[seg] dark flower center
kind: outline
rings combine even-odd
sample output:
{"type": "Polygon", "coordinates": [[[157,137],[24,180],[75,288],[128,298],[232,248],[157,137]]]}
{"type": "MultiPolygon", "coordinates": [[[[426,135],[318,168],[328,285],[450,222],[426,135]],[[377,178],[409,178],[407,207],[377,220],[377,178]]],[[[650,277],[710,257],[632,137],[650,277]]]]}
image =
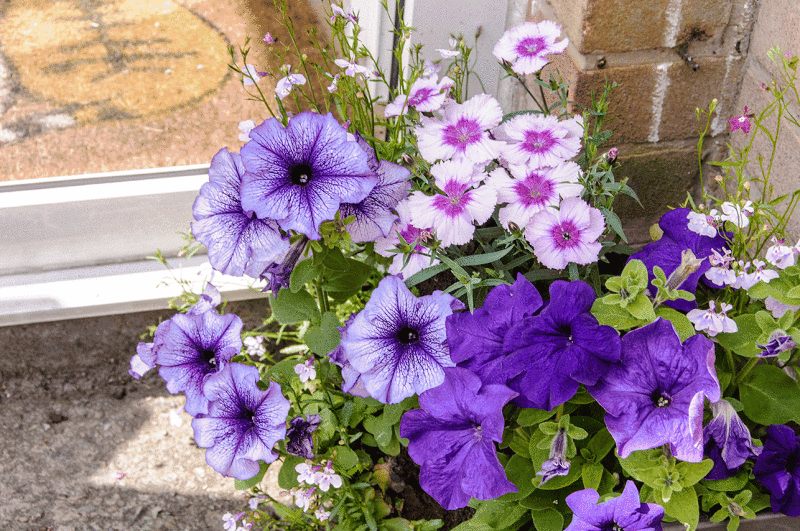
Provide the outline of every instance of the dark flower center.
{"type": "Polygon", "coordinates": [[[623,527],[615,522],[613,521],[607,523],[602,527],[602,531],[625,531],[623,527]]]}
{"type": "Polygon", "coordinates": [[[305,163],[295,164],[290,170],[289,173],[292,183],[298,185],[303,185],[307,184],[310,180],[312,176],[312,170],[311,166],[305,163]]]}
{"type": "Polygon", "coordinates": [[[660,391],[656,391],[650,396],[656,406],[662,408],[670,406],[672,399],[666,392],[660,391]]]}
{"type": "Polygon", "coordinates": [[[407,326],[403,326],[397,333],[397,340],[404,344],[409,344],[414,342],[418,340],[419,336],[418,331],[412,328],[407,326]]]}
{"type": "Polygon", "coordinates": [[[203,349],[199,352],[202,358],[208,365],[215,368],[217,364],[215,356],[215,351],[211,349],[203,349]]]}

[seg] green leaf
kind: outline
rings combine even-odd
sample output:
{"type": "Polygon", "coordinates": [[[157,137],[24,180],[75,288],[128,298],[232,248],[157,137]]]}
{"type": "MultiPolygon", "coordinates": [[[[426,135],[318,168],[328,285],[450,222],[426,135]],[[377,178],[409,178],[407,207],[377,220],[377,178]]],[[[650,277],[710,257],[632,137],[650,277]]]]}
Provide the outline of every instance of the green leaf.
{"type": "Polygon", "coordinates": [[[404,411],[403,405],[399,404],[389,404],[384,407],[384,409],[382,417],[385,424],[392,425],[397,424],[400,420],[404,411]]]}
{"type": "Polygon", "coordinates": [[[299,486],[299,482],[297,480],[297,474],[295,467],[299,464],[304,462],[305,458],[294,456],[286,456],[279,472],[278,477],[278,483],[281,488],[287,490],[299,486]]]}
{"type": "Polygon", "coordinates": [[[711,490],[721,492],[739,492],[747,483],[749,474],[745,470],[741,470],[736,476],[721,480],[703,480],[702,485],[711,490]]]}
{"type": "Polygon", "coordinates": [[[536,531],[561,531],[563,528],[564,520],[564,516],[554,508],[549,508],[541,511],[532,510],[530,514],[536,531]]]}
{"type": "Polygon", "coordinates": [[[667,515],[677,519],[682,523],[690,526],[686,531],[693,531],[697,526],[699,519],[699,510],[698,497],[693,486],[679,491],[673,491],[671,498],[664,506],[667,515]]]}
{"type": "Polygon", "coordinates": [[[517,423],[521,426],[533,426],[537,425],[553,416],[555,412],[553,411],[549,411],[532,408],[527,408],[522,410],[517,419],[517,423]]]}
{"type": "Polygon", "coordinates": [[[345,270],[326,270],[321,287],[331,292],[343,294],[338,298],[349,298],[349,296],[361,289],[372,273],[372,267],[362,262],[352,259],[346,259],[348,265],[345,270]]]}
{"type": "Polygon", "coordinates": [[[270,296],[269,299],[272,312],[278,322],[282,324],[294,324],[309,321],[313,323],[319,323],[320,317],[319,309],[316,301],[312,295],[303,289],[295,293],[290,290],[282,289],[276,297],[270,296]]]}
{"type": "Polygon", "coordinates": [[[589,442],[586,447],[592,454],[594,462],[600,462],[616,444],[608,429],[604,428],[595,434],[589,442]]]}
{"type": "Polygon", "coordinates": [[[627,240],[624,234],[622,224],[619,217],[612,211],[608,209],[603,207],[599,207],[602,213],[605,218],[606,222],[623,241],[627,244],[627,240]]]}
{"type": "Polygon", "coordinates": [[[697,333],[693,325],[686,316],[686,315],[671,308],[662,306],[655,310],[656,315],[670,321],[672,323],[682,342],[697,333]]]}
{"type": "Polygon", "coordinates": [[[326,312],[323,316],[319,326],[311,326],[306,332],[303,339],[306,344],[314,353],[322,355],[329,353],[339,346],[341,340],[341,336],[338,330],[340,323],[336,315],[331,312],[326,312]]]}
{"type": "MultiPolygon", "coordinates": [[[[484,524],[490,526],[490,528],[498,530],[510,527],[518,521],[521,517],[527,513],[527,509],[516,503],[504,503],[497,500],[488,500],[481,503],[471,521],[477,524],[484,524]]],[[[471,525],[468,529],[472,529],[471,525]]]]}
{"type": "Polygon", "coordinates": [[[296,293],[307,283],[311,282],[322,274],[322,267],[314,265],[313,260],[307,259],[297,263],[290,276],[290,290],[296,293]]]}
{"type": "Polygon", "coordinates": [[[359,461],[357,454],[347,446],[342,446],[337,448],[335,455],[336,463],[345,470],[349,470],[357,465],[359,461]]]}
{"type": "Polygon", "coordinates": [[[611,326],[620,331],[627,330],[636,327],[644,326],[648,323],[635,318],[626,310],[615,304],[608,304],[604,303],[602,298],[595,300],[590,312],[596,317],[600,324],[611,326]]]}
{"type": "Polygon", "coordinates": [[[277,381],[278,383],[289,382],[298,376],[294,369],[294,368],[298,363],[297,359],[284,359],[268,369],[267,378],[270,380],[277,381]]]}
{"type": "Polygon", "coordinates": [[[508,493],[500,497],[499,500],[504,502],[520,500],[530,495],[534,491],[533,480],[535,477],[535,471],[530,460],[517,455],[512,455],[504,467],[506,472],[507,478],[518,488],[517,492],[508,493]]]}
{"type": "Polygon", "coordinates": [[[651,322],[656,319],[656,314],[654,310],[652,301],[642,292],[640,292],[633,301],[629,301],[625,309],[633,316],[637,319],[644,321],[651,322]]]}
{"type": "Polygon", "coordinates": [[[740,399],[744,407],[744,413],[753,421],[763,425],[784,424],[790,421],[800,422],[800,386],[790,377],[779,368],[769,365],[755,365],[740,384],[740,399]]]}
{"type": "Polygon", "coordinates": [[[654,488],[660,489],[661,487],[658,481],[664,476],[661,474],[662,466],[658,459],[653,457],[653,452],[650,450],[633,451],[628,457],[624,459],[618,455],[618,459],[622,467],[628,475],[654,488]]]}
{"type": "Polygon", "coordinates": [[[759,326],[755,315],[751,314],[742,314],[733,319],[737,326],[737,332],[733,333],[720,333],[715,337],[719,344],[741,356],[750,357],[756,357],[762,350],[756,346],[756,341],[762,332],[759,326]]]}
{"type": "Polygon", "coordinates": [[[693,463],[681,461],[677,463],[676,468],[681,476],[679,480],[680,485],[684,488],[687,488],[697,483],[704,478],[713,467],[713,461],[710,459],[706,459],[698,463],[693,463]]]}
{"type": "Polygon", "coordinates": [[[585,488],[589,488],[597,490],[600,485],[605,468],[599,463],[596,462],[584,464],[582,471],[582,481],[585,488]]]}
{"type": "Polygon", "coordinates": [[[264,476],[267,470],[269,465],[263,461],[258,461],[260,468],[259,472],[253,477],[247,480],[241,480],[235,479],[234,485],[237,490],[248,490],[260,483],[264,476]]]}

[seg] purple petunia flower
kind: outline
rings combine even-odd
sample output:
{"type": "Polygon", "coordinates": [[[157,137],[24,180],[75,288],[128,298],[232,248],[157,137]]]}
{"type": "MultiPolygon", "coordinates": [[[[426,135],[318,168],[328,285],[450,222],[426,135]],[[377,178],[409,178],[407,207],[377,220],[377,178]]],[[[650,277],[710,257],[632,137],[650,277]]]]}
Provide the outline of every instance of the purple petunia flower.
{"type": "Polygon", "coordinates": [[[756,480],[770,491],[771,508],[773,512],[780,512],[788,516],[795,517],[800,516],[800,439],[790,427],[782,425],[773,425],[767,428],[767,437],[764,443],[763,449],[757,460],[753,470],[756,480]]]}
{"type": "Polygon", "coordinates": [[[318,415],[309,415],[307,420],[300,417],[293,418],[290,422],[290,426],[286,433],[286,443],[287,453],[309,459],[314,459],[313,446],[313,432],[317,429],[321,422],[321,417],[318,415]]]}
{"type": "Polygon", "coordinates": [[[547,55],[560,54],[565,50],[568,44],[568,38],[555,42],[561,33],[561,28],[553,22],[548,20],[537,23],[526,22],[512,28],[504,33],[493,49],[493,54],[499,61],[509,63],[513,71],[523,75],[536,73],[548,63],[547,55]]]}
{"type": "MultiPolygon", "coordinates": [[[[698,234],[689,229],[688,208],[680,208],[665,213],[658,223],[664,234],[659,240],[648,244],[640,251],[630,256],[629,260],[639,259],[648,267],[651,293],[656,294],[656,288],[652,286],[652,281],[655,277],[652,271],[654,266],[659,266],[668,277],[679,268],[681,261],[681,255],[684,250],[691,250],[697,259],[703,259],[712,255],[714,250],[722,252],[728,246],[726,240],[719,234],[713,238],[698,234]]],[[[694,293],[699,280],[711,266],[709,260],[703,260],[699,267],[694,271],[687,275],[685,279],[677,288],[694,293]]],[[[679,299],[674,301],[665,301],[664,305],[686,312],[697,307],[696,301],[690,301],[679,299]]]]}
{"type": "Polygon", "coordinates": [[[495,498],[518,489],[508,480],[497,456],[494,442],[501,442],[504,425],[502,407],[517,394],[503,385],[483,385],[479,377],[463,368],[446,368],[444,383],[422,393],[419,398],[420,409],[408,411],[403,415],[400,425],[400,436],[409,439],[408,451],[412,459],[422,466],[419,485],[444,508],[450,510],[467,506],[471,497],[484,500],[495,498]]]}
{"type": "Polygon", "coordinates": [[[416,129],[419,152],[425,160],[432,163],[441,160],[467,158],[472,164],[483,164],[497,157],[503,143],[491,138],[489,131],[499,125],[503,115],[500,105],[494,98],[486,94],[477,94],[462,104],[451,102],[444,107],[442,119],[429,118],[425,116],[421,116],[421,126],[416,129]]]}
{"type": "Polygon", "coordinates": [[[246,170],[241,187],[241,202],[244,210],[254,212],[260,218],[276,219],[284,230],[295,230],[313,239],[319,239],[319,227],[322,222],[333,218],[341,203],[357,203],[363,200],[379,180],[369,168],[367,155],[356,143],[347,141],[347,133],[331,114],[321,115],[311,112],[303,112],[292,117],[286,127],[274,118],[265,121],[250,132],[251,141],[243,146],[241,156],[246,170]]]}
{"type": "Polygon", "coordinates": [[[702,334],[694,335],[682,343],[671,322],[659,317],[655,322],[623,335],[621,358],[595,386],[588,388],[589,392],[608,413],[605,417],[606,425],[617,444],[619,456],[626,459],[632,451],[650,449],[668,443],[674,456],[684,461],[699,462],[703,459],[703,437],[702,422],[704,399],[715,402],[721,398],[721,392],[714,365],[714,344],[702,334]]]}
{"type": "Polygon", "coordinates": [[[271,262],[283,255],[289,249],[289,238],[280,234],[277,222],[270,219],[256,219],[251,212],[245,212],[242,207],[240,197],[241,178],[245,171],[239,153],[229,153],[224,147],[213,157],[209,170],[209,182],[203,185],[193,205],[193,215],[196,221],[192,223],[192,233],[197,240],[208,248],[208,258],[213,268],[224,274],[240,276],[248,269],[252,270],[263,269],[271,262]]]}
{"type": "Polygon", "coordinates": [[[593,489],[585,489],[571,494],[566,498],[566,502],[574,514],[572,521],[565,531],[599,531],[614,530],[637,531],[662,531],[661,523],[665,511],[662,506],[654,503],[641,503],[639,493],[633,481],[628,480],[621,495],[598,504],[599,494],[593,489]]]}
{"type": "Polygon", "coordinates": [[[483,307],[472,312],[454,313],[446,318],[447,339],[451,358],[459,367],[467,368],[479,376],[484,383],[506,383],[506,375],[510,370],[504,367],[509,353],[504,346],[504,340],[507,332],[515,324],[534,315],[541,307],[543,302],[538,290],[519,272],[516,281],[513,285],[501,285],[492,289],[486,297],[483,307]]]}
{"type": "Polygon", "coordinates": [[[279,457],[272,449],[278,441],[284,439],[286,432],[286,418],[291,404],[281,393],[281,386],[273,381],[265,392],[256,385],[261,379],[257,368],[237,363],[225,364],[219,372],[208,378],[203,387],[204,394],[209,398],[208,413],[192,421],[195,441],[200,448],[207,448],[206,460],[209,465],[224,476],[244,480],[252,478],[261,470],[258,461],[270,463],[279,457]]]}
{"type": "Polygon", "coordinates": [[[342,336],[341,346],[348,362],[359,373],[370,396],[384,403],[397,403],[408,397],[439,385],[444,379],[443,369],[454,365],[449,356],[445,331],[445,318],[457,309],[463,309],[464,305],[452,296],[439,292],[427,296],[415,297],[398,276],[388,276],[381,280],[364,309],[357,314],[342,336]]]}
{"type": "Polygon", "coordinates": [[[568,282],[558,280],[549,287],[550,302],[538,315],[524,319],[512,327],[506,334],[504,340],[504,350],[510,352],[504,366],[508,371],[505,375],[509,380],[507,385],[521,394],[514,402],[519,406],[550,410],[570,399],[578,390],[579,384],[594,385],[598,380],[620,356],[620,341],[618,333],[610,326],[600,325],[590,311],[596,295],[589,285],[581,281],[568,282]]]}
{"type": "Polygon", "coordinates": [[[410,171],[404,167],[386,160],[378,160],[372,147],[356,132],[356,142],[367,154],[369,167],[378,178],[378,182],[363,201],[355,204],[349,203],[342,203],[340,208],[342,220],[351,215],[355,216],[355,221],[345,227],[354,242],[374,241],[380,237],[385,237],[389,235],[391,228],[398,216],[392,212],[399,202],[408,197],[411,186],[409,181],[410,171]]]}
{"type": "Polygon", "coordinates": [[[717,402],[710,405],[714,416],[704,429],[704,454],[714,461],[714,466],[704,479],[713,480],[726,479],[735,475],[742,464],[749,458],[759,455],[762,448],[753,446],[749,430],[728,401],[721,399],[717,402]]]}

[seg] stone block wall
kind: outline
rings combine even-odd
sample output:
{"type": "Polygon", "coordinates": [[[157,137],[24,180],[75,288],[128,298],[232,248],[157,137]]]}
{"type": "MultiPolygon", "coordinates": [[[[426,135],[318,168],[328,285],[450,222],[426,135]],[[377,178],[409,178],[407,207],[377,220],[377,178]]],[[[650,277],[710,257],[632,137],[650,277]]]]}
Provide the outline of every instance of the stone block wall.
{"type": "MultiPolygon", "coordinates": [[[[747,69],[752,30],[759,11],[758,0],[530,0],[528,20],[550,19],[559,23],[570,42],[567,52],[547,68],[558,68],[564,77],[571,82],[571,100],[588,105],[592,91],[601,91],[604,83],[614,81],[619,85],[612,93],[610,102],[612,139],[606,148],[618,147],[623,164],[618,176],[626,177],[643,202],[643,209],[631,201],[621,201],[620,210],[632,244],[649,241],[648,229],[670,205],[675,206],[685,200],[687,191],[699,196],[699,173],[696,153],[698,134],[696,108],[706,109],[714,97],[719,101],[711,129],[712,138],[705,143],[704,159],[724,158],[728,118],[738,114],[740,85],[747,69]]],[[[764,4],[775,2],[796,13],[800,13],[800,3],[795,0],[763,0],[764,4]]],[[[526,106],[520,94],[515,97],[515,105],[526,106]]]]}

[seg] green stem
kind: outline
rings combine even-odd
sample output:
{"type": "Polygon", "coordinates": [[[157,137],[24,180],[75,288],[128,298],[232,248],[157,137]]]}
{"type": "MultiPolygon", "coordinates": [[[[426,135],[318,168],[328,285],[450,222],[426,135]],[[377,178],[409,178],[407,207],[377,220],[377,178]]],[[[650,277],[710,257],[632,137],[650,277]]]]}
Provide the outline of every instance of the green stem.
{"type": "Polygon", "coordinates": [[[737,387],[744,378],[756,364],[760,358],[756,357],[750,359],[747,363],[742,369],[736,376],[733,381],[733,386],[737,387]]]}

